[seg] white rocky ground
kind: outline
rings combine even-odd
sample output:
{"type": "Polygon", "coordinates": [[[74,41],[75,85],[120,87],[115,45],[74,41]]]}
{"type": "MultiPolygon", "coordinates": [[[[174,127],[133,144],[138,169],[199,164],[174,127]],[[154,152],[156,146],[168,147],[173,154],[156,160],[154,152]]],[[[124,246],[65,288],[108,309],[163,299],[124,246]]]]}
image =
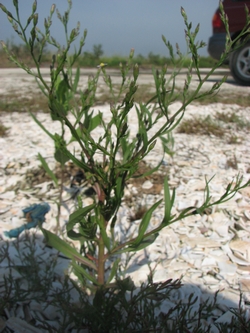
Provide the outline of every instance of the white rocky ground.
{"type": "MultiPolygon", "coordinates": [[[[230,320],[231,316],[230,308],[237,308],[240,301],[240,294],[243,293],[242,305],[250,319],[250,187],[245,187],[234,198],[204,215],[194,215],[163,230],[154,244],[131,259],[127,271],[138,286],[144,280],[149,272],[148,262],[153,269],[157,263],[154,277],[155,281],[163,281],[170,278],[176,279],[182,276],[184,285],[179,291],[172,295],[171,301],[163,304],[161,310],[165,311],[179,300],[186,302],[190,293],[194,293],[197,297],[195,309],[209,297],[212,298],[216,290],[221,290],[218,302],[217,311],[212,318],[207,318],[204,324],[230,320]]],[[[57,191],[48,179],[34,185],[34,180],[40,163],[37,159],[38,152],[47,160],[51,167],[55,167],[53,160],[54,147],[52,142],[26,113],[2,113],[1,122],[9,128],[8,136],[0,138],[0,232],[2,239],[0,244],[2,250],[7,244],[3,232],[23,224],[22,209],[34,203],[45,201],[49,203],[52,209],[46,216],[45,228],[55,232],[56,226],[57,208],[56,203],[57,191]]],[[[231,133],[237,135],[237,143],[229,143],[231,135],[227,128],[225,137],[178,134],[174,135],[175,142],[173,158],[166,156],[164,164],[161,168],[160,175],[168,174],[170,187],[176,188],[176,200],[173,213],[178,212],[189,206],[196,206],[202,203],[204,196],[205,180],[214,177],[210,184],[213,201],[222,195],[228,183],[240,173],[246,182],[250,177],[250,134],[244,129],[231,133]]],[[[128,186],[126,197],[132,197],[135,205],[140,204],[150,206],[163,195],[162,181],[159,175],[158,178],[148,178],[136,186],[132,183],[128,186]]],[[[235,113],[246,121],[250,121],[250,107],[244,108],[237,105],[224,105],[219,103],[204,106],[192,105],[187,108],[187,117],[209,115],[214,116],[216,112],[235,113]]],[[[133,213],[133,207],[127,207],[125,203],[119,213],[118,225],[116,231],[120,238],[125,237],[125,231],[132,226],[127,217],[133,213]]],[[[25,327],[29,321],[21,305],[22,311],[6,310],[8,327],[15,331],[15,325],[25,327]]],[[[5,257],[0,263],[0,280],[7,273],[10,260],[18,264],[22,263],[16,256],[15,241],[9,240],[9,258],[5,257]]],[[[46,248],[39,230],[31,230],[27,233],[38,235],[35,254],[46,261],[51,256],[55,256],[55,251],[46,248]]],[[[59,124],[51,121],[49,114],[38,113],[38,117],[45,127],[53,133],[60,130],[59,124]]],[[[161,147],[159,142],[146,162],[152,167],[161,159],[161,147]]],[[[44,315],[56,329],[58,321],[57,314],[53,308],[44,315]]],[[[163,215],[163,205],[153,215],[150,227],[159,224],[163,215]]],[[[43,312],[42,305],[34,301],[29,304],[29,314],[31,318],[34,311],[43,312]]],[[[67,268],[68,262],[61,258],[57,267],[59,276],[67,268]]],[[[62,207],[62,215],[60,221],[60,229],[64,227],[68,217],[68,211],[62,207]]],[[[97,107],[108,118],[108,105],[97,107]]],[[[27,332],[45,332],[28,326],[27,332]]],[[[85,196],[82,201],[87,205],[91,199],[85,196]]],[[[173,110],[178,107],[178,102],[171,106],[173,110]]],[[[131,132],[136,130],[131,120],[131,132]]],[[[20,274],[12,270],[16,279],[20,274]]],[[[2,292],[4,287],[1,283],[0,287],[2,292]]],[[[139,221],[135,221],[134,226],[138,225],[139,221]]],[[[98,131],[94,134],[98,136],[98,131]]]]}

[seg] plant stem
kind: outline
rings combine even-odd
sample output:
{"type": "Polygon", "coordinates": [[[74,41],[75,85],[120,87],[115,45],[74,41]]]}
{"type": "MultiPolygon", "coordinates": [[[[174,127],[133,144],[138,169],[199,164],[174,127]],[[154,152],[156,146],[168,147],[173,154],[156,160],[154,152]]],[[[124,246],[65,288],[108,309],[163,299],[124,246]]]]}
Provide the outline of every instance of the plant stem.
{"type": "Polygon", "coordinates": [[[103,238],[100,234],[99,241],[99,248],[98,259],[97,266],[98,272],[97,270],[98,278],[98,282],[100,285],[104,285],[104,278],[105,268],[104,270],[105,262],[105,257],[104,253],[105,247],[103,238]]]}
{"type": "MultiPolygon", "coordinates": [[[[59,190],[59,199],[58,206],[57,221],[56,232],[57,234],[60,228],[60,224],[61,210],[62,203],[63,199],[62,200],[63,190],[63,185],[65,180],[64,178],[65,174],[64,176],[65,169],[64,165],[61,165],[61,182],[59,190]]],[[[61,233],[62,235],[62,232],[61,233]]]]}

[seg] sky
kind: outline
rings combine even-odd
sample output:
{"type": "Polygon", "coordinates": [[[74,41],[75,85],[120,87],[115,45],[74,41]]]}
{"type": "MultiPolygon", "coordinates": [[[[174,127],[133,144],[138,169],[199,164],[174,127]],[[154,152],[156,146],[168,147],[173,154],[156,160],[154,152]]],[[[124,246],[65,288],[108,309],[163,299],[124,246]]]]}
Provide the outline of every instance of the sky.
{"type": "MultiPolygon", "coordinates": [[[[72,0],[73,4],[70,16],[70,20],[69,29],[74,28],[79,20],[81,26],[81,30],[87,29],[88,33],[83,51],[92,51],[93,45],[101,44],[105,56],[111,56],[116,55],[127,56],[133,47],[136,55],[140,54],[146,57],[150,52],[164,56],[168,56],[168,51],[162,40],[161,36],[164,35],[174,46],[177,42],[184,55],[187,51],[185,36],[183,19],[180,12],[181,6],[185,9],[189,22],[192,22],[193,28],[200,22],[200,29],[197,40],[207,43],[209,38],[212,34],[212,17],[219,4],[219,0],[103,0],[72,0]]],[[[39,22],[38,26],[42,29],[44,18],[48,16],[52,4],[55,4],[62,15],[68,7],[68,0],[37,0],[37,9],[39,16],[39,22]]],[[[0,10],[0,41],[12,40],[17,44],[22,43],[8,21],[5,13],[0,10]]],[[[64,30],[62,25],[58,18],[54,15],[51,33],[61,44],[65,44],[64,34],[64,30]]],[[[19,0],[20,16],[25,22],[30,14],[33,2],[33,0],[19,0]]],[[[8,10],[14,14],[13,0],[0,0],[0,1],[8,10]]],[[[208,56],[207,46],[200,51],[200,56],[208,56]]]]}

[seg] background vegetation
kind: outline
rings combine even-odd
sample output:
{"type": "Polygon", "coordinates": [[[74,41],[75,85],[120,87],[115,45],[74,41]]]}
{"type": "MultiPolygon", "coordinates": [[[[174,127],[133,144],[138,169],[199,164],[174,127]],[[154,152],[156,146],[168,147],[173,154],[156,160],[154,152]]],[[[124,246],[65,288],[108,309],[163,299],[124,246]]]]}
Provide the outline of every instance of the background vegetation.
{"type": "MultiPolygon", "coordinates": [[[[92,51],[86,51],[81,54],[75,63],[75,67],[95,67],[101,63],[99,62],[107,63],[109,67],[118,67],[122,64],[125,65],[127,61],[127,56],[114,55],[109,57],[105,55],[103,49],[102,44],[93,45],[92,51]]],[[[150,52],[147,56],[141,55],[141,54],[134,56],[133,60],[133,64],[137,64],[140,65],[140,69],[151,69],[152,65],[161,67],[167,64],[170,68],[172,65],[171,58],[150,52]]],[[[6,43],[8,49],[16,55],[17,55],[20,60],[25,62],[28,65],[32,65],[33,61],[28,49],[25,44],[16,44],[11,40],[7,40],[6,43]]],[[[9,60],[2,48],[0,50],[0,68],[16,67],[14,63],[9,60]]],[[[41,67],[49,66],[52,58],[53,52],[47,48],[45,48],[41,61],[41,67]]],[[[202,56],[204,57],[200,57],[200,68],[209,68],[215,65],[216,61],[210,57],[206,57],[202,56]]],[[[183,67],[188,67],[190,60],[189,58],[185,58],[183,63],[183,67]]],[[[39,49],[38,44],[35,44],[34,51],[35,55],[39,53],[39,49]]]]}

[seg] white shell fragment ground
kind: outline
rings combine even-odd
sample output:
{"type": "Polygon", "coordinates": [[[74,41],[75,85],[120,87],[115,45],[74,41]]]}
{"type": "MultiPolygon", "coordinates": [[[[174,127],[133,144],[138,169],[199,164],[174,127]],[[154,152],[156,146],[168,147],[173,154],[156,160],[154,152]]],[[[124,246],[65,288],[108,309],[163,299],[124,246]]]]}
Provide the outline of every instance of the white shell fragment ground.
{"type": "MultiPolygon", "coordinates": [[[[230,321],[231,315],[230,308],[238,308],[242,292],[241,305],[249,311],[250,297],[250,186],[239,192],[229,201],[203,215],[193,215],[164,229],[153,244],[130,259],[126,274],[130,276],[138,287],[145,280],[151,269],[154,270],[154,280],[158,282],[182,277],[183,287],[170,297],[173,306],[180,300],[186,301],[192,292],[197,298],[194,311],[208,298],[212,300],[216,291],[220,290],[218,301],[218,311],[203,325],[230,321]]],[[[54,232],[58,229],[57,218],[58,209],[56,203],[58,192],[49,179],[33,186],[29,186],[29,179],[39,167],[38,152],[44,157],[52,169],[56,168],[53,157],[54,151],[54,143],[34,122],[28,113],[9,113],[1,112],[1,123],[8,128],[8,136],[0,138],[0,220],[1,250],[9,243],[9,257],[0,262],[0,281],[8,270],[9,260],[21,265],[18,261],[14,240],[6,240],[2,233],[25,223],[21,210],[32,204],[47,201],[52,209],[46,216],[45,228],[54,232]]],[[[228,183],[240,173],[246,182],[250,177],[250,133],[240,129],[236,134],[240,139],[240,143],[229,143],[226,139],[213,136],[191,135],[174,133],[174,154],[172,158],[166,155],[160,173],[168,175],[170,187],[176,189],[176,199],[172,214],[177,213],[189,206],[196,207],[202,203],[204,198],[205,179],[213,178],[210,184],[210,194],[215,201],[222,195],[228,183]],[[235,164],[229,163],[235,160],[235,164]]],[[[125,231],[132,235],[140,221],[131,221],[130,217],[139,205],[148,207],[164,196],[162,183],[155,184],[153,178],[147,178],[138,188],[132,182],[127,186],[125,196],[133,201],[134,207],[128,207],[125,200],[118,214],[118,222],[115,231],[120,240],[126,239],[125,231]]],[[[194,116],[213,116],[217,112],[230,113],[232,112],[250,122],[250,107],[245,108],[235,105],[218,104],[207,105],[192,105],[188,107],[186,116],[189,120],[194,116]]],[[[45,261],[56,255],[56,251],[45,247],[42,232],[32,229],[26,232],[37,235],[36,248],[36,256],[45,261]]],[[[14,330],[15,326],[29,327],[22,309],[18,312],[10,312],[8,321],[4,324],[14,330]],[[15,320],[10,323],[14,315],[15,320]]],[[[36,115],[46,128],[53,133],[60,132],[60,123],[51,121],[49,114],[39,113],[36,115]]],[[[162,157],[160,141],[145,162],[152,167],[158,164],[162,157]]],[[[164,213],[163,203],[155,212],[150,223],[150,228],[157,226],[162,220],[164,213]]],[[[68,260],[59,257],[57,265],[58,281],[67,269],[68,260]]],[[[59,229],[63,231],[68,220],[68,211],[62,206],[59,229]]],[[[54,325],[58,322],[52,307],[44,316],[54,325]]],[[[43,311],[34,300],[29,305],[29,313],[43,311]]],[[[104,118],[110,116],[108,104],[95,108],[103,113],[104,118]]],[[[163,303],[160,311],[168,310],[170,303],[163,303]]],[[[88,205],[91,201],[89,197],[83,196],[83,204],[88,205]]],[[[136,134],[136,127],[131,121],[131,132],[136,134]]],[[[19,273],[12,269],[13,277],[18,279],[19,273]]],[[[179,106],[178,101],[171,106],[173,110],[179,106]]],[[[98,128],[92,137],[98,136],[98,128]]],[[[125,254],[122,259],[126,260],[125,254]]],[[[31,331],[37,332],[35,328],[31,331]]]]}

